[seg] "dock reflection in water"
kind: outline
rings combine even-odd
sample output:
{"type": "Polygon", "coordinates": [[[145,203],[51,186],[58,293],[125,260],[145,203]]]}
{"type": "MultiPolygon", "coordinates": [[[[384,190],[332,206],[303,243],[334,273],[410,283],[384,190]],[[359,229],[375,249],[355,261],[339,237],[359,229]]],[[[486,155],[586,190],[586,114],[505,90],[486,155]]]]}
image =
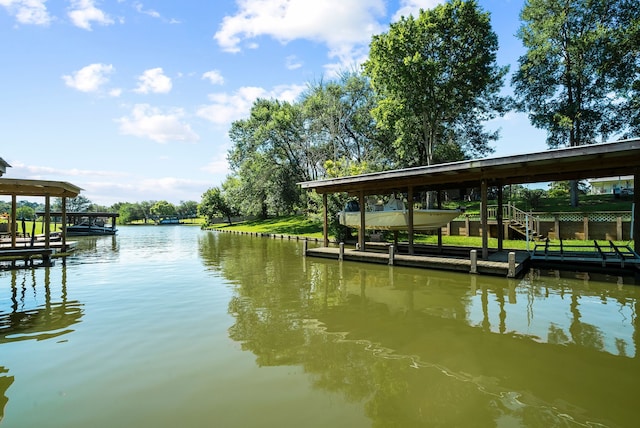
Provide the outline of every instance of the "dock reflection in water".
{"type": "Polygon", "coordinates": [[[627,426],[635,420],[634,403],[640,388],[636,381],[640,372],[640,360],[637,353],[638,327],[638,286],[624,284],[623,278],[597,278],[584,274],[533,271],[522,280],[485,277],[317,259],[303,259],[299,278],[290,279],[290,268],[277,265],[279,248],[264,240],[265,254],[277,253],[274,258],[233,255],[215,258],[224,274],[240,285],[229,307],[236,320],[229,335],[257,356],[258,365],[302,365],[317,387],[342,394],[346,399],[364,402],[367,416],[378,426],[540,426],[572,424],[584,425],[627,426]],[[286,278],[270,273],[281,272],[286,278]]]}
{"type": "Polygon", "coordinates": [[[5,408],[1,427],[45,426],[66,428],[127,426],[190,427],[348,426],[353,427],[635,426],[640,369],[638,315],[640,288],[626,279],[538,271],[518,280],[302,257],[302,242],[201,231],[192,227],[123,227],[117,237],[84,242],[64,266],[0,274],[0,406],[5,408]]]}
{"type": "MultiPolygon", "coordinates": [[[[2,284],[6,285],[5,279],[9,278],[10,292],[10,299],[4,299],[5,295],[9,290],[4,288],[0,300],[0,350],[3,344],[14,342],[34,340],[38,341],[52,339],[61,340],[61,336],[73,331],[72,326],[80,321],[82,314],[82,305],[77,301],[67,299],[65,269],[64,265],[61,269],[61,283],[54,287],[59,294],[52,296],[51,267],[27,270],[15,270],[4,272],[0,280],[2,284]]],[[[5,392],[14,381],[14,377],[6,375],[9,370],[0,365],[0,422],[4,415],[4,408],[8,400],[5,392]]]]}

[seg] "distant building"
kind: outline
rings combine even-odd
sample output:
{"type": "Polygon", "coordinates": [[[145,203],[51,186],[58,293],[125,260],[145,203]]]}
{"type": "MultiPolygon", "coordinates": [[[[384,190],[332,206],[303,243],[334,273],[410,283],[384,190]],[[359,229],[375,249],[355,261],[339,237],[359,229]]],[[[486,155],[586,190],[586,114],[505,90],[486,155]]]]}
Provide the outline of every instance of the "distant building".
{"type": "Polygon", "coordinates": [[[0,159],[0,177],[4,175],[5,172],[6,174],[6,168],[8,167],[12,167],[8,163],[1,158],[0,159]]]}
{"type": "Polygon", "coordinates": [[[634,177],[633,175],[621,176],[600,178],[588,180],[591,186],[590,191],[591,194],[613,194],[615,190],[626,189],[634,189],[634,177]]]}

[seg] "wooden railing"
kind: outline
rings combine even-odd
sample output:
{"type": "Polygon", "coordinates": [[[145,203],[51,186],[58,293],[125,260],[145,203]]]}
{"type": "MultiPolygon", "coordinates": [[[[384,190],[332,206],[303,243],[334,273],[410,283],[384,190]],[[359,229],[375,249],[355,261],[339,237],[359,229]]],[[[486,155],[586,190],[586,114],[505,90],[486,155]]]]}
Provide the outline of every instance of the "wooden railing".
{"type": "MultiPolygon", "coordinates": [[[[528,228],[531,234],[540,230],[540,218],[537,216],[517,208],[514,205],[508,204],[502,207],[502,213],[503,221],[506,220],[511,223],[519,224],[528,228]]],[[[488,214],[488,218],[497,219],[498,205],[492,205],[487,207],[488,214]]]]}

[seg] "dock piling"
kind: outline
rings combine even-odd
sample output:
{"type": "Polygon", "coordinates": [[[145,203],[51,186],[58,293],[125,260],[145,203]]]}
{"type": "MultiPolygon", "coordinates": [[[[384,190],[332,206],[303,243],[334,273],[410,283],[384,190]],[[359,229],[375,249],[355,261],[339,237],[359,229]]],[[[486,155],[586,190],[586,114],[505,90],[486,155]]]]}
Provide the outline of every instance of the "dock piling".
{"type": "Polygon", "coordinates": [[[516,275],[516,256],[515,252],[509,252],[508,255],[508,270],[507,277],[510,278],[514,278],[516,275]]]}
{"type": "Polygon", "coordinates": [[[477,250],[474,249],[470,251],[470,273],[475,274],[477,273],[477,250]]]}

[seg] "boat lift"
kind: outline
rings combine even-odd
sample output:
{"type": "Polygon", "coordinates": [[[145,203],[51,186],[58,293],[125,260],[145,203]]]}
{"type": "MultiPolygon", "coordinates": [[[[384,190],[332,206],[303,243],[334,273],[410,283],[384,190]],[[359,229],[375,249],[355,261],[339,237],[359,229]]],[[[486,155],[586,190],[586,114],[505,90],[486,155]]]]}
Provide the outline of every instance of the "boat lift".
{"type": "Polygon", "coordinates": [[[608,246],[599,244],[597,240],[593,240],[593,245],[582,245],[574,244],[566,245],[561,239],[559,244],[552,244],[548,239],[545,243],[536,244],[531,254],[531,261],[539,260],[543,261],[575,263],[597,265],[604,267],[619,267],[623,269],[627,267],[640,266],[640,256],[628,245],[617,245],[610,241],[608,246]]]}

